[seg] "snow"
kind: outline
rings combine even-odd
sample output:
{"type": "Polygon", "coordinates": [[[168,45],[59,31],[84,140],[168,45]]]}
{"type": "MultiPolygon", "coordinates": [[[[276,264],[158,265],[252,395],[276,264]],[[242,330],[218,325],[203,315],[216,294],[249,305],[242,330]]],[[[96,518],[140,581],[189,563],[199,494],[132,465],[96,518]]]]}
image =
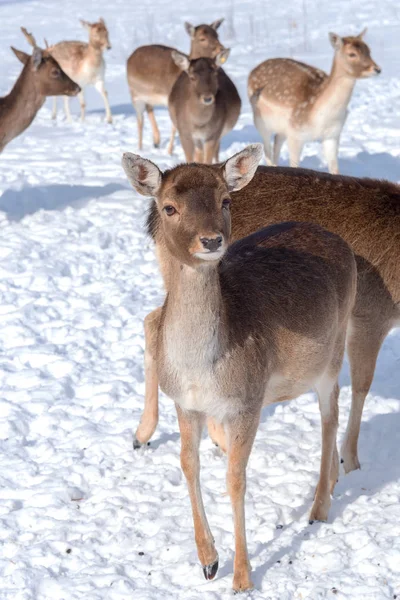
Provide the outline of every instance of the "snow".
{"type": "MultiPolygon", "coordinates": [[[[400,11],[397,0],[331,0],[318,3],[289,0],[277,6],[258,1],[221,0],[217,11],[209,0],[202,3],[156,0],[150,4],[100,0],[85,7],[76,0],[53,2],[46,0],[0,1],[1,50],[0,91],[5,94],[21,69],[8,47],[28,48],[18,28],[24,24],[39,40],[86,39],[77,19],[106,19],[113,48],[107,55],[107,85],[115,124],[106,125],[101,98],[94,89],[87,92],[87,123],[78,122],[78,100],[71,102],[75,118],[70,125],[60,113],[57,124],[50,120],[50,100],[30,128],[0,155],[0,383],[0,600],[127,600],[218,600],[231,597],[233,562],[233,527],[225,483],[226,460],[206,437],[201,444],[202,482],[205,506],[221,560],[217,579],[205,582],[196,555],[189,499],[179,463],[179,436],[173,402],[161,395],[160,424],[150,446],[133,452],[132,440],[143,406],[143,318],[162,301],[162,287],[152,247],[143,230],[147,201],[131,190],[120,165],[122,151],[136,151],[136,125],[125,78],[125,59],[137,45],[156,41],[187,49],[189,40],[182,25],[185,19],[195,24],[224,16],[228,19],[219,31],[222,41],[233,48],[225,68],[237,84],[244,102],[240,122],[222,143],[224,158],[258,138],[246,96],[246,77],[251,68],[269,56],[291,56],[328,70],[332,55],[327,32],[356,33],[368,25],[367,41],[383,75],[357,84],[340,149],[340,166],[342,173],[400,180],[400,43],[399,39],[400,11]]],[[[317,404],[312,394],[265,410],[248,467],[247,534],[255,588],[246,598],[277,600],[337,598],[341,600],[392,599],[400,592],[400,333],[397,329],[385,341],[363,417],[360,445],[361,471],[341,476],[335,491],[328,523],[307,524],[319,468],[320,428],[317,404]]],[[[164,168],[184,158],[179,144],[172,160],[166,152],[170,124],[165,108],[157,110],[163,147],[153,150],[148,123],[143,154],[164,168]]],[[[339,442],[343,436],[350,405],[349,370],[346,362],[342,375],[339,442]]],[[[324,169],[319,145],[308,144],[302,165],[324,169]]]]}

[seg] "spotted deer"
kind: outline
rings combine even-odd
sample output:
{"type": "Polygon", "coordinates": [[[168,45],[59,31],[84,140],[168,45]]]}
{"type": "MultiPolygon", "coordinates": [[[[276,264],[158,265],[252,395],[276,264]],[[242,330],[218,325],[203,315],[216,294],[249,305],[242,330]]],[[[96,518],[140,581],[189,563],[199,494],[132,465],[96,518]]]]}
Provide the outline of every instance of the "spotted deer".
{"type": "Polygon", "coordinates": [[[291,399],[313,388],[318,394],[322,425],[322,454],[319,480],[310,517],[310,521],[327,519],[331,494],[336,483],[339,471],[336,437],[338,422],[338,376],[342,363],[348,321],[353,307],[356,289],[356,264],[350,247],[338,236],[315,224],[287,222],[262,229],[230,245],[232,193],[245,187],[252,179],[262,155],[261,143],[246,148],[216,168],[198,165],[182,165],[163,173],[151,162],[129,153],[124,155],[123,165],[130,182],[139,193],[155,198],[159,221],[159,250],[170,285],[155,332],[157,369],[161,389],[175,401],[181,436],[181,466],[186,477],[192,506],[197,551],[206,579],[214,578],[218,568],[218,556],[202,503],[199,474],[199,445],[205,418],[211,417],[225,426],[228,456],[227,485],[232,504],[235,538],[235,551],[233,589],[238,592],[252,588],[246,540],[244,506],[247,465],[263,406],[291,399]]]}
{"type": "MultiPolygon", "coordinates": [[[[84,88],[92,84],[101,95],[105,105],[106,121],[112,124],[112,116],[105,84],[105,64],[103,53],[105,49],[111,50],[108,31],[104,21],[101,17],[98,22],[92,23],[81,20],[81,24],[89,33],[89,42],[71,41],[64,41],[48,47],[48,50],[71,78],[81,86],[82,90],[79,95],[81,114],[81,120],[85,120],[85,107],[84,88]]],[[[64,106],[67,119],[71,120],[68,96],[64,98],[64,106]]],[[[55,97],[53,107],[52,118],[55,119],[57,115],[57,101],[55,97]]]]}
{"type": "Polygon", "coordinates": [[[177,128],[187,162],[212,163],[214,158],[218,163],[220,140],[222,136],[232,130],[238,119],[241,107],[241,101],[235,85],[220,67],[226,60],[229,54],[229,50],[224,50],[213,59],[209,58],[200,58],[189,60],[187,56],[176,51],[172,51],[172,57],[175,62],[182,70],[171,91],[168,102],[169,111],[173,126],[169,151],[172,152],[173,137],[177,128]]]}
{"type": "Polygon", "coordinates": [[[74,96],[80,91],[79,86],[68,77],[47,50],[43,50],[37,46],[34,36],[25,29],[21,28],[24,35],[33,48],[33,52],[31,56],[24,52],[11,47],[14,53],[24,66],[17,80],[9,94],[0,98],[0,153],[7,144],[29,127],[48,96],[61,95],[74,96]]]}
{"type": "Polygon", "coordinates": [[[250,73],[248,81],[248,93],[253,110],[254,122],[263,139],[267,165],[277,165],[282,145],[287,139],[291,167],[298,167],[303,146],[308,141],[322,140],[323,150],[330,173],[338,173],[338,149],[340,137],[348,112],[347,108],[357,79],[370,77],[378,74],[382,71],[371,58],[369,46],[363,41],[365,30],[357,36],[341,37],[333,32],[328,35],[335,51],[332,67],[329,76],[321,70],[303,63],[290,59],[269,59],[259,65],[250,73]],[[273,152],[271,146],[271,134],[275,134],[273,152]]]}
{"type": "MultiPolygon", "coordinates": [[[[142,149],[143,136],[144,112],[146,110],[151,124],[154,146],[158,147],[160,143],[160,135],[153,109],[154,106],[168,106],[168,98],[172,88],[181,71],[180,67],[173,60],[172,53],[175,49],[171,47],[160,45],[148,45],[139,47],[132,53],[127,62],[127,78],[133,105],[136,112],[138,131],[138,149],[142,149]]],[[[185,22],[185,28],[191,39],[190,58],[208,57],[214,58],[225,49],[219,40],[217,31],[224,19],[219,19],[208,25],[202,24],[195,27],[189,23],[185,22]]],[[[172,153],[173,145],[173,135],[169,145],[169,152],[172,153]]]]}
{"type": "MultiPolygon", "coordinates": [[[[364,403],[372,382],[377,358],[382,342],[393,327],[400,326],[400,186],[386,181],[338,176],[302,169],[259,167],[252,181],[243,189],[232,193],[232,240],[239,240],[261,227],[289,220],[305,221],[318,224],[339,235],[351,245],[356,257],[358,279],[356,302],[351,318],[347,339],[347,350],[351,371],[352,397],[350,417],[341,450],[345,473],[360,468],[357,446],[364,403]]],[[[158,421],[158,385],[154,333],[162,311],[159,307],[145,318],[145,404],[143,414],[135,435],[134,449],[148,443],[156,428],[158,421]]],[[[169,274],[159,249],[163,238],[159,232],[160,219],[156,204],[152,203],[148,218],[148,232],[156,244],[156,252],[167,293],[170,287],[169,274]]],[[[209,421],[210,436],[224,449],[226,445],[224,429],[209,421]]]]}

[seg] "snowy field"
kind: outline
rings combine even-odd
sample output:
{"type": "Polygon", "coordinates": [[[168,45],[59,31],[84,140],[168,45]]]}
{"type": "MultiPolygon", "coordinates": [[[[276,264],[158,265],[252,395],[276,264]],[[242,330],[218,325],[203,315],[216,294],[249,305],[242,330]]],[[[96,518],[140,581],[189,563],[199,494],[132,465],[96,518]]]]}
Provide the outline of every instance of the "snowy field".
{"type": "MultiPolygon", "coordinates": [[[[136,124],[125,78],[125,60],[137,45],[159,41],[187,50],[190,41],[182,26],[185,19],[195,24],[226,16],[219,37],[233,51],[225,68],[238,85],[244,109],[236,129],[222,142],[223,159],[258,138],[245,94],[249,70],[266,57],[290,56],[329,70],[332,57],[328,30],[344,35],[369,27],[366,39],[383,75],[357,84],[342,137],[339,162],[342,173],[400,180],[400,11],[398,0],[287,0],[281,3],[247,0],[228,0],[195,2],[156,0],[152,2],[52,0],[0,0],[0,95],[9,91],[21,68],[8,46],[29,50],[18,28],[23,24],[40,40],[87,39],[77,19],[106,19],[113,48],[107,55],[107,85],[114,118],[113,125],[106,125],[101,97],[94,90],[87,93],[88,122],[80,124],[78,100],[73,99],[74,123],[68,124],[60,111],[57,124],[50,120],[51,105],[48,101],[29,130],[11,143],[0,157],[0,384],[0,600],[218,600],[231,597],[233,562],[233,528],[229,498],[225,494],[225,459],[206,437],[202,444],[202,483],[206,508],[221,560],[217,579],[206,583],[197,559],[187,487],[179,466],[179,437],[173,403],[162,396],[160,425],[150,446],[133,452],[132,441],[143,404],[143,316],[162,302],[162,288],[152,247],[143,230],[147,201],[131,190],[120,165],[122,151],[136,151],[136,124]]],[[[244,597],[269,600],[318,599],[377,600],[400,598],[400,330],[392,332],[383,346],[363,417],[360,447],[362,470],[340,478],[333,500],[328,524],[307,524],[319,468],[320,428],[317,402],[311,394],[264,412],[248,469],[247,518],[248,543],[256,589],[244,597]]],[[[146,123],[144,155],[164,168],[184,158],[179,144],[172,160],[166,152],[169,130],[168,113],[162,108],[156,112],[162,135],[162,148],[154,150],[146,123]]],[[[343,368],[339,443],[349,414],[349,376],[347,363],[343,368]]],[[[323,170],[320,146],[309,144],[302,165],[323,170]]]]}

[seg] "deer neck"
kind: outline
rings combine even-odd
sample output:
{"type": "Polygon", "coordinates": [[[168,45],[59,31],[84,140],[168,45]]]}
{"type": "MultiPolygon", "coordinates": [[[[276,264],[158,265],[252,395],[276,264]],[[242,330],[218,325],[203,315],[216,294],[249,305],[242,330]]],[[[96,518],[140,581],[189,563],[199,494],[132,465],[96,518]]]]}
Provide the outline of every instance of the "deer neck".
{"type": "Polygon", "coordinates": [[[169,279],[170,283],[165,311],[164,330],[164,349],[169,360],[183,373],[187,372],[189,376],[208,372],[221,354],[223,345],[222,325],[224,312],[217,264],[205,265],[196,269],[183,265],[173,258],[170,264],[169,279]]]}
{"type": "Polygon", "coordinates": [[[354,87],[356,79],[345,72],[343,68],[339,64],[337,57],[335,56],[330,74],[327,79],[319,98],[315,106],[316,109],[320,109],[322,105],[326,113],[333,120],[342,115],[345,115],[354,87]]]}
{"type": "Polygon", "coordinates": [[[96,42],[90,41],[89,42],[87,49],[86,57],[90,62],[95,63],[100,62],[102,58],[103,54],[103,51],[101,45],[97,44],[96,42]]]}
{"type": "Polygon", "coordinates": [[[38,111],[44,103],[45,97],[39,90],[36,83],[34,75],[31,71],[32,67],[30,61],[24,68],[11,91],[3,100],[0,106],[0,146],[9,141],[24,131],[30,125],[38,111]]]}

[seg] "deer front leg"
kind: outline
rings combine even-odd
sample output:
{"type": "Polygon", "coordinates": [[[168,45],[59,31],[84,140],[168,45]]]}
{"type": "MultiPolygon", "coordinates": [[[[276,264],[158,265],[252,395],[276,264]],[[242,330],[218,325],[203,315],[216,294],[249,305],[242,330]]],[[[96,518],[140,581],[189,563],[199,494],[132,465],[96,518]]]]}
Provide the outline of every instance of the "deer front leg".
{"type": "Polygon", "coordinates": [[[193,411],[183,411],[177,404],[176,406],[181,437],[181,466],[187,481],[188,489],[191,502],[194,525],[196,545],[199,559],[202,565],[205,578],[209,580],[214,578],[218,569],[218,555],[215,548],[214,541],[208,523],[205,512],[201,493],[200,482],[200,472],[199,449],[201,434],[204,425],[205,417],[200,413],[193,411]]]}
{"type": "Polygon", "coordinates": [[[324,139],[323,142],[323,151],[328,167],[329,172],[332,174],[339,174],[338,159],[338,149],[339,139],[324,139]]]}
{"type": "Polygon", "coordinates": [[[233,586],[234,591],[242,591],[254,588],[250,576],[251,569],[248,556],[245,525],[245,507],[244,503],[246,487],[246,468],[259,423],[259,411],[253,414],[245,413],[234,420],[225,424],[228,441],[228,461],[227,486],[232,505],[234,523],[235,541],[234,575],[233,586]]]}
{"type": "Polygon", "coordinates": [[[106,114],[106,119],[107,123],[112,123],[112,115],[109,103],[107,91],[106,92],[104,81],[102,80],[98,80],[95,84],[96,88],[103,98],[105,106],[106,114]]]}
{"type": "Polygon", "coordinates": [[[177,131],[175,126],[173,124],[171,128],[171,133],[169,142],[168,146],[168,150],[167,150],[169,155],[172,155],[174,146],[174,143],[176,132],[177,131]]]}
{"type": "Polygon", "coordinates": [[[303,147],[303,142],[295,137],[289,137],[287,138],[289,153],[290,167],[298,168],[300,162],[301,154],[303,147]]]}
{"type": "Polygon", "coordinates": [[[193,140],[190,135],[188,135],[184,136],[179,133],[179,134],[181,141],[182,146],[185,154],[186,162],[190,163],[193,162],[194,152],[195,147],[194,144],[193,140]]]}
{"type": "Polygon", "coordinates": [[[83,89],[78,95],[79,100],[80,104],[81,114],[81,121],[83,122],[85,119],[85,109],[86,107],[84,94],[83,89]]]}
{"type": "Polygon", "coordinates": [[[69,103],[69,98],[68,96],[64,96],[64,108],[67,120],[67,121],[71,122],[72,120],[69,103]]]}
{"type": "Polygon", "coordinates": [[[204,153],[203,160],[204,164],[212,164],[218,147],[219,147],[219,139],[215,140],[207,140],[204,144],[204,153]]]}
{"type": "Polygon", "coordinates": [[[147,443],[153,434],[158,424],[158,383],[156,357],[156,349],[158,326],[161,313],[161,308],[157,308],[146,316],[144,323],[145,339],[145,404],[143,413],[138,427],[136,431],[133,446],[136,449],[147,443]]]}
{"type": "Polygon", "coordinates": [[[53,101],[52,115],[51,117],[54,121],[57,117],[57,96],[54,96],[53,101]]]}
{"type": "Polygon", "coordinates": [[[159,148],[160,144],[160,134],[154,113],[154,110],[152,106],[148,104],[146,104],[146,109],[151,126],[152,130],[153,140],[153,144],[155,148],[159,148]]]}

